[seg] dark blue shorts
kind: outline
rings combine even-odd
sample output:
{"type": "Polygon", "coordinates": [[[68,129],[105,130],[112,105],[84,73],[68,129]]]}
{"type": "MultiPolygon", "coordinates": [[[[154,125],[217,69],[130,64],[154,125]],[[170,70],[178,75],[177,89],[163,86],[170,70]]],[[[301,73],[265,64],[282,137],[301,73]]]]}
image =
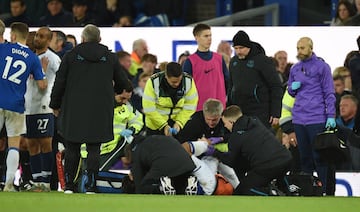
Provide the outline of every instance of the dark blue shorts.
{"type": "Polygon", "coordinates": [[[26,124],[27,132],[25,136],[25,137],[29,138],[33,138],[52,137],[54,134],[54,115],[50,113],[46,114],[44,114],[26,115],[26,124]]]}

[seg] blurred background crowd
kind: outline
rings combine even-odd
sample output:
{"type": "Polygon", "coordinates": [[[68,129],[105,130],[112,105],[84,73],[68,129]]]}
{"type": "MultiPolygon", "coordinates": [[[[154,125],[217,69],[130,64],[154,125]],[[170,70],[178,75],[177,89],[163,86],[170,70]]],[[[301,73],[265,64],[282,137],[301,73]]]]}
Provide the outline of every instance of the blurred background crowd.
{"type": "MultiPolygon", "coordinates": [[[[238,12],[263,7],[275,3],[279,4],[280,25],[350,25],[359,25],[360,21],[359,13],[360,7],[360,0],[326,0],[320,1],[304,0],[300,1],[270,0],[243,0],[239,1],[227,0],[197,0],[195,1],[183,0],[78,0],[0,0],[0,19],[4,21],[7,27],[14,21],[18,21],[26,23],[30,26],[43,26],[80,27],[90,23],[105,27],[142,26],[182,26],[194,23],[237,13],[238,12]]],[[[262,16],[239,22],[236,22],[232,25],[264,25],[264,20],[267,17],[262,16]]]]}

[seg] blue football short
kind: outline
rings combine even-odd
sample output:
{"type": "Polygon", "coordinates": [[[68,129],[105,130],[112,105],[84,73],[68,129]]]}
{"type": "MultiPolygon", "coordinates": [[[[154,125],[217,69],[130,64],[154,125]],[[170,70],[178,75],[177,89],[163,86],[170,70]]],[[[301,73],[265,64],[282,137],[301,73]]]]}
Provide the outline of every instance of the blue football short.
{"type": "Polygon", "coordinates": [[[44,114],[26,115],[26,122],[27,132],[25,136],[25,137],[29,138],[33,138],[52,137],[54,134],[54,115],[51,113],[47,113],[49,114],[44,114]]]}

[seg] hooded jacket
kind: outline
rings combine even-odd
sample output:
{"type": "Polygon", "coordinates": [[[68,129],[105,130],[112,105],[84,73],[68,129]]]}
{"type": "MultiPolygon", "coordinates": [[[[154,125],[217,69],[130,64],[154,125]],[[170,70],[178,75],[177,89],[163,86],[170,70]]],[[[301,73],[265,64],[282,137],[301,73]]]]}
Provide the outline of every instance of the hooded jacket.
{"type": "Polygon", "coordinates": [[[50,108],[61,110],[58,119],[58,129],[60,134],[68,141],[81,143],[99,143],[113,140],[114,88],[116,93],[121,93],[126,82],[127,78],[118,61],[115,54],[111,53],[106,46],[93,42],[87,42],[78,45],[64,56],[57,73],[51,96],[50,108]]]}
{"type": "Polygon", "coordinates": [[[185,174],[190,174],[196,167],[190,156],[176,139],[172,137],[160,135],[154,135],[148,136],[142,141],[138,142],[136,138],[131,145],[133,146],[132,151],[132,165],[131,172],[133,176],[136,190],[136,193],[144,193],[143,187],[148,183],[154,181],[158,181],[160,177],[167,176],[171,178],[185,174]]]}
{"type": "Polygon", "coordinates": [[[292,110],[295,100],[295,98],[293,97],[286,91],[284,94],[282,101],[282,106],[281,117],[279,121],[280,126],[283,132],[287,134],[294,132],[294,128],[292,122],[292,110]]]}
{"type": "Polygon", "coordinates": [[[160,130],[170,123],[170,119],[177,123],[182,129],[195,111],[198,101],[198,95],[194,80],[188,74],[183,74],[182,80],[180,84],[177,88],[172,88],[168,83],[165,77],[165,72],[160,72],[152,76],[147,82],[144,90],[144,94],[142,99],[143,109],[145,116],[145,125],[152,130],[160,130]]]}
{"type": "Polygon", "coordinates": [[[237,174],[252,170],[266,170],[278,167],[288,163],[292,158],[291,154],[277,139],[270,130],[266,129],[264,125],[257,119],[253,117],[241,116],[234,124],[231,135],[228,141],[228,153],[215,152],[215,156],[219,158],[224,163],[234,168],[234,169],[237,174]]]}
{"type": "Polygon", "coordinates": [[[295,97],[295,101],[292,112],[293,120],[291,121],[295,124],[300,124],[304,125],[325,123],[327,118],[335,118],[335,101],[336,103],[335,93],[330,66],[320,58],[319,58],[313,53],[311,57],[295,64],[291,69],[288,84],[288,91],[291,96],[295,97]],[[301,87],[295,91],[291,89],[291,84],[295,81],[301,82],[301,87]]]}
{"type": "Polygon", "coordinates": [[[240,59],[237,55],[231,59],[229,68],[230,74],[230,88],[228,100],[228,105],[234,104],[239,106],[242,110],[244,114],[251,116],[256,116],[268,127],[270,127],[269,120],[271,116],[279,118],[281,114],[281,104],[283,92],[282,86],[273,62],[270,58],[265,55],[265,51],[259,43],[251,42],[252,46],[250,49],[249,53],[244,59],[240,59]]]}

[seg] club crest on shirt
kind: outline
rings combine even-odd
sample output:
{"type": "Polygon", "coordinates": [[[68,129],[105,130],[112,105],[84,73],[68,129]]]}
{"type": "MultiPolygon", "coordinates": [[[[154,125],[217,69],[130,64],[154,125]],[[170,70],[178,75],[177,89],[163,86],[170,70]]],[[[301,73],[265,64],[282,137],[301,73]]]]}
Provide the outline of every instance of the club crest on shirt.
{"type": "Polygon", "coordinates": [[[242,130],[238,130],[237,133],[240,134],[240,135],[245,133],[247,131],[242,130]]]}
{"type": "Polygon", "coordinates": [[[247,67],[252,68],[254,67],[254,60],[249,60],[246,65],[247,67]]]}
{"type": "Polygon", "coordinates": [[[85,59],[80,55],[78,53],[77,58],[77,60],[83,61],[85,59]]]}

